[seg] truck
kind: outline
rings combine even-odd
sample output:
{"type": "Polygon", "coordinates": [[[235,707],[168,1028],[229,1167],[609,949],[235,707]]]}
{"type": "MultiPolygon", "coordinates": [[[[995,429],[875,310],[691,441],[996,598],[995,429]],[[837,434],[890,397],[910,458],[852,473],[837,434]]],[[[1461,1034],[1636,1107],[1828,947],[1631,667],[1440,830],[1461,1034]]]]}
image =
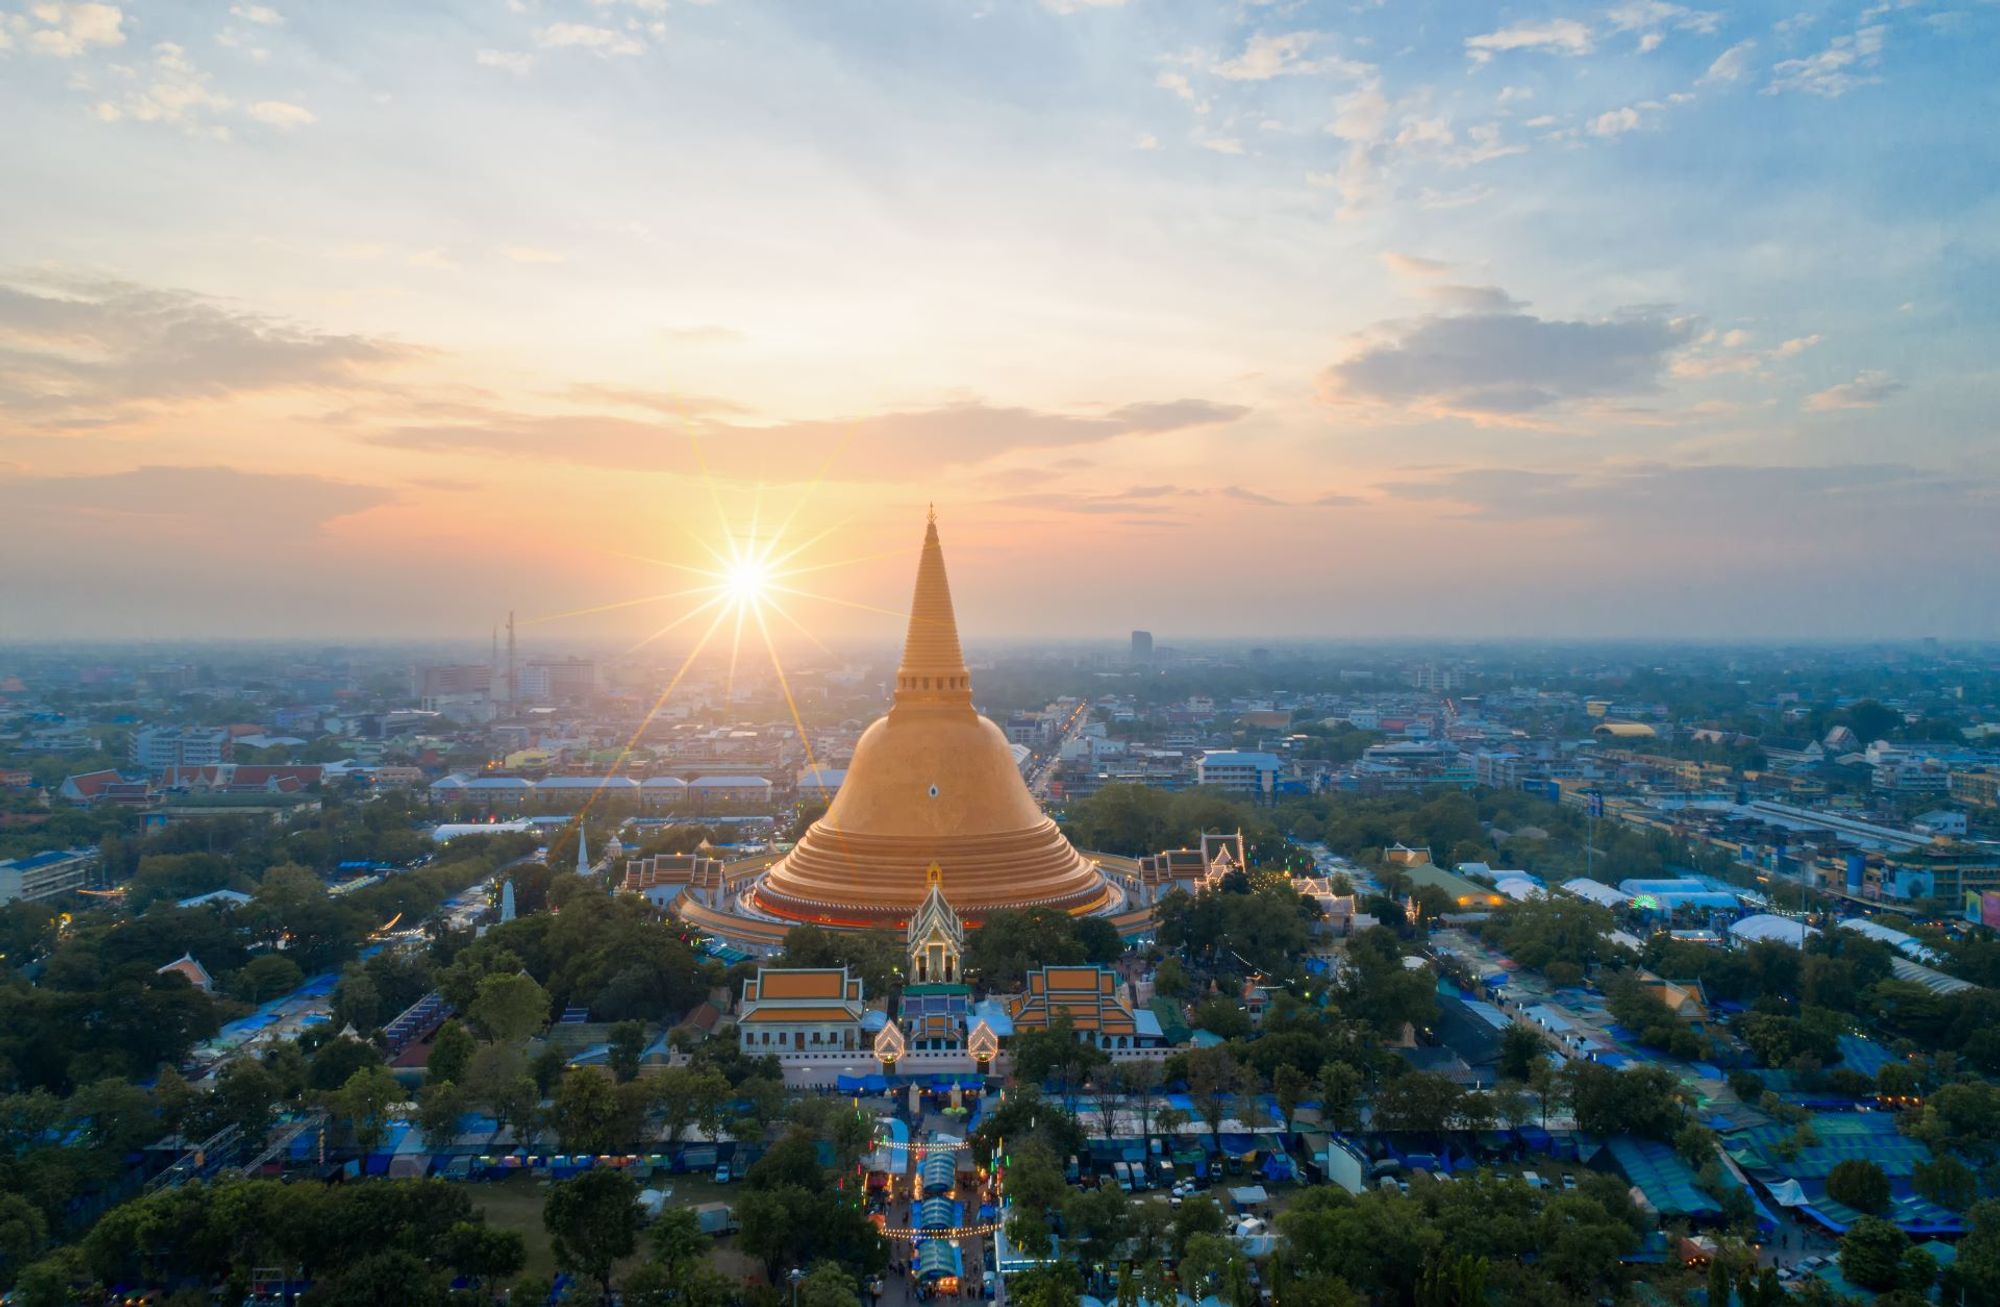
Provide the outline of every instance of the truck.
{"type": "Polygon", "coordinates": [[[694,1209],[702,1233],[716,1236],[735,1233],[739,1227],[732,1208],[727,1204],[719,1202],[710,1202],[696,1205],[694,1209]]]}

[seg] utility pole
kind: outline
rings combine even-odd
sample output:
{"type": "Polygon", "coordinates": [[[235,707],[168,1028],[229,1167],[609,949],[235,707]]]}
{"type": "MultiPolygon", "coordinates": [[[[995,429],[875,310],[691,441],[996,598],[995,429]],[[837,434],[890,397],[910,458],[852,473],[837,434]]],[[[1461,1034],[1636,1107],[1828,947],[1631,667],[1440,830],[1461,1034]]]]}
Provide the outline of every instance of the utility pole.
{"type": "Polygon", "coordinates": [[[1593,788],[1586,792],[1587,806],[1586,878],[1594,880],[1595,833],[1598,819],[1603,815],[1604,803],[1601,789],[1593,788]]]}
{"type": "Polygon", "coordinates": [[[515,613],[510,609],[506,625],[507,639],[507,656],[505,674],[507,695],[506,699],[507,709],[511,715],[516,706],[518,689],[517,674],[515,613]]]}

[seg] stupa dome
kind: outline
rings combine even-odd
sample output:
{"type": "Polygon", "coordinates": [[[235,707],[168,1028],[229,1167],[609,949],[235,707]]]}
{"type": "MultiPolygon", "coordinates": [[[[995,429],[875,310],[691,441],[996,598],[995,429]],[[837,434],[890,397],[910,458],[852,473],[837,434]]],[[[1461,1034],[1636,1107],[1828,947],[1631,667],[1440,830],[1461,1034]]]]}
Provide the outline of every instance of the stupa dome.
{"type": "Polygon", "coordinates": [[[1109,893],[1102,875],[1066,839],[1029,792],[1002,730],[973,709],[970,678],[961,649],[934,514],[926,531],[892,708],[863,732],[831,807],[753,890],[758,907],[785,918],[843,925],[900,925],[919,907],[928,891],[927,870],[935,863],[941,870],[944,894],[972,922],[995,910],[1047,904],[1079,913],[1105,904],[1109,893]]]}

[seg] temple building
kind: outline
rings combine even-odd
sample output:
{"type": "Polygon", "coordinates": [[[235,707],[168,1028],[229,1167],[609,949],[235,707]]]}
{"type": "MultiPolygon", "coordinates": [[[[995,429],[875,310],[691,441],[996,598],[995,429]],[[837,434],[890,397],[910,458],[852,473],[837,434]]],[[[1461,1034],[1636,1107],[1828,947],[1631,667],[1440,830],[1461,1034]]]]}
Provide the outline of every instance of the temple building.
{"type": "Polygon", "coordinates": [[[754,978],[744,981],[741,1004],[736,1018],[741,1051],[751,1056],[847,1052],[863,1049],[861,1030],[865,1006],[862,980],[844,968],[759,968],[754,978]]]}
{"type": "Polygon", "coordinates": [[[927,526],[891,710],[860,738],[828,811],[749,893],[744,906],[767,917],[857,928],[907,925],[934,890],[942,889],[954,907],[974,924],[993,911],[1046,905],[1078,913],[1116,908],[1122,899],[1093,863],[1073,847],[1029,792],[1003,731],[973,708],[971,678],[962,653],[934,514],[927,526]]]}
{"type": "Polygon", "coordinates": [[[931,867],[927,894],[906,927],[906,984],[900,999],[900,1029],[910,1051],[964,1051],[973,992],[964,981],[961,963],[966,931],[959,917],[943,893],[941,868],[931,867]]]}
{"type": "Polygon", "coordinates": [[[1119,975],[1108,967],[1088,966],[1045,966],[1027,973],[1027,991],[1012,1001],[1011,1018],[1016,1035],[1022,1030],[1045,1029],[1063,1013],[1068,1013],[1078,1039],[1115,1054],[1165,1048],[1165,1041],[1158,1018],[1150,1009],[1135,1009],[1126,998],[1119,975]]]}
{"type": "Polygon", "coordinates": [[[1217,887],[1227,874],[1247,868],[1244,838],[1240,830],[1232,834],[1203,833],[1198,847],[1167,850],[1135,860],[1113,873],[1126,893],[1127,901],[1136,906],[1152,906],[1175,888],[1191,894],[1217,887]]]}

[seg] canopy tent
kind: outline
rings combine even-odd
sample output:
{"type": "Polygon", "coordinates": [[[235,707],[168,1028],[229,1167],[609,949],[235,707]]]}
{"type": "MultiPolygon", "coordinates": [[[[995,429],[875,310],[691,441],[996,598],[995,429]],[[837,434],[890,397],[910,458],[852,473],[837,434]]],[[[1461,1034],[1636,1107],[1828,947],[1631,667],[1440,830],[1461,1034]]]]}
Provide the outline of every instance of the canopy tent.
{"type": "Polygon", "coordinates": [[[891,1088],[891,1079],[887,1076],[877,1073],[854,1075],[842,1073],[837,1076],[836,1086],[840,1093],[881,1093],[891,1088]]]}
{"type": "Polygon", "coordinates": [[[926,1283],[948,1278],[963,1278],[963,1256],[955,1243],[945,1239],[925,1239],[918,1246],[916,1264],[918,1278],[926,1283]]]}

